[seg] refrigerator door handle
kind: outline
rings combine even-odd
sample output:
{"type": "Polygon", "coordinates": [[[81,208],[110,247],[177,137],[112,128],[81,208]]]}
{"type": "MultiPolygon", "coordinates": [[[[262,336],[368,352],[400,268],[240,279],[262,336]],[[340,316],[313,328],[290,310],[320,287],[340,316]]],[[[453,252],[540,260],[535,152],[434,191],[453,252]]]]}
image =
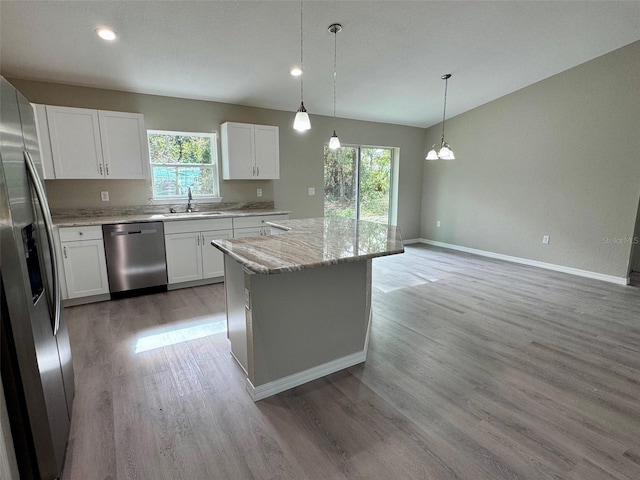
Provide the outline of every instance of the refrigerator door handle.
{"type": "Polygon", "coordinates": [[[45,192],[30,154],[25,149],[24,156],[29,178],[34,188],[39,205],[42,213],[45,226],[48,247],[52,264],[52,285],[54,300],[54,318],[53,333],[55,337],[60,327],[61,309],[61,293],[59,283],[57,257],[54,245],[54,241],[52,225],[53,225],[47,201],[45,192]]]}

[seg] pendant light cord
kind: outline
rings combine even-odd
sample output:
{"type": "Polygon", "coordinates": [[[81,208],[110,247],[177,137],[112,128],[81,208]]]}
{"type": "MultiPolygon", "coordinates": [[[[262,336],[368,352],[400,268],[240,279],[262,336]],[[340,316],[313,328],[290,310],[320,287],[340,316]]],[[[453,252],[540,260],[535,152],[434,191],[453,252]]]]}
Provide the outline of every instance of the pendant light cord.
{"type": "Polygon", "coordinates": [[[300,67],[302,71],[300,78],[301,102],[303,102],[303,80],[304,76],[303,55],[303,0],[301,0],[300,15],[300,67]]]}
{"type": "Polygon", "coordinates": [[[336,87],[337,67],[336,69],[337,63],[337,28],[334,32],[334,64],[333,85],[334,89],[333,108],[333,118],[334,130],[335,132],[336,118],[336,87]]]}
{"type": "Polygon", "coordinates": [[[447,94],[448,84],[448,78],[445,78],[445,84],[444,103],[443,112],[442,131],[441,146],[445,145],[444,144],[445,134],[445,125],[446,105],[447,94]]]}

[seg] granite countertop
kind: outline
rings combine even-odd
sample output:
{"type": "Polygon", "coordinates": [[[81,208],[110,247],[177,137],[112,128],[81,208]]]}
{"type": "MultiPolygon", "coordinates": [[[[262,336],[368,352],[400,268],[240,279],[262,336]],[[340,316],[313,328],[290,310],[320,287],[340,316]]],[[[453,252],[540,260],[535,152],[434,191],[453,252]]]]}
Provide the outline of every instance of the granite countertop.
{"type": "Polygon", "coordinates": [[[153,213],[125,212],[116,213],[110,212],[103,213],[99,212],[85,213],[76,215],[72,214],[53,214],[52,217],[53,224],[57,227],[92,226],[107,224],[147,222],[154,221],[174,221],[219,218],[232,218],[236,217],[287,214],[292,213],[289,211],[270,209],[237,209],[233,210],[205,211],[190,212],[168,213],[151,212],[153,213]]]}
{"type": "Polygon", "coordinates": [[[260,274],[272,274],[302,270],[353,261],[358,261],[383,256],[404,253],[404,248],[399,228],[367,221],[359,221],[343,218],[315,218],[309,219],[288,220],[276,223],[291,230],[278,235],[245,238],[213,240],[211,244],[243,265],[249,271],[260,274]]]}

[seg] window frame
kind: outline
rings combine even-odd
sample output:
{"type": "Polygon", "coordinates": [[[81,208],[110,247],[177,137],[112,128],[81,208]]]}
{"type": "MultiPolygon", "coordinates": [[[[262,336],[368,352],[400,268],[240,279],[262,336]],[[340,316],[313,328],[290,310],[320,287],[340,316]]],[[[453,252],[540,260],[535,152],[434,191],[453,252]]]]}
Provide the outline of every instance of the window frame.
{"type": "MultiPolygon", "coordinates": [[[[355,167],[356,170],[355,175],[356,182],[355,189],[355,202],[354,211],[356,219],[360,220],[361,200],[360,186],[361,182],[361,171],[362,149],[382,149],[391,151],[390,165],[389,194],[388,225],[393,226],[397,226],[397,215],[399,187],[398,183],[399,177],[399,169],[400,149],[397,147],[363,144],[341,144],[340,148],[355,148],[357,151],[357,159],[355,167]]],[[[323,152],[323,169],[326,159],[325,154],[325,150],[329,148],[329,143],[325,141],[323,152]]],[[[325,207],[323,198],[323,216],[325,207]]],[[[324,198],[324,184],[323,186],[323,196],[324,198]]]]}
{"type": "Polygon", "coordinates": [[[151,202],[155,204],[173,204],[179,201],[184,201],[187,195],[182,195],[160,196],[156,195],[154,187],[154,167],[185,168],[212,168],[214,173],[214,190],[216,193],[212,195],[193,194],[193,200],[199,203],[218,203],[222,201],[220,194],[220,178],[219,165],[218,142],[218,135],[216,131],[210,132],[194,132],[167,130],[151,129],[147,129],[147,147],[149,151],[150,179],[150,187],[152,196],[151,202]],[[211,138],[211,152],[212,164],[199,164],[187,163],[183,164],[165,163],[152,163],[149,141],[149,136],[153,134],[181,136],[206,137],[211,138]]]}

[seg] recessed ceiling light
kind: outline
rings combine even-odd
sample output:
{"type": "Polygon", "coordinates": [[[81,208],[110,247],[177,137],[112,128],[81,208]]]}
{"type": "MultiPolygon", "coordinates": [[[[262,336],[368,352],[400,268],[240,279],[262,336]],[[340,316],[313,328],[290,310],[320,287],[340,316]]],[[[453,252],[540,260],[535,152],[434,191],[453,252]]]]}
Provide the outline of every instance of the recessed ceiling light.
{"type": "Polygon", "coordinates": [[[113,30],[111,28],[105,27],[100,27],[95,30],[96,35],[97,35],[101,38],[108,41],[114,41],[117,37],[117,33],[113,30]]]}
{"type": "Polygon", "coordinates": [[[292,76],[297,77],[301,75],[302,75],[303,71],[301,67],[297,66],[295,66],[291,68],[290,73],[292,76]]]}

